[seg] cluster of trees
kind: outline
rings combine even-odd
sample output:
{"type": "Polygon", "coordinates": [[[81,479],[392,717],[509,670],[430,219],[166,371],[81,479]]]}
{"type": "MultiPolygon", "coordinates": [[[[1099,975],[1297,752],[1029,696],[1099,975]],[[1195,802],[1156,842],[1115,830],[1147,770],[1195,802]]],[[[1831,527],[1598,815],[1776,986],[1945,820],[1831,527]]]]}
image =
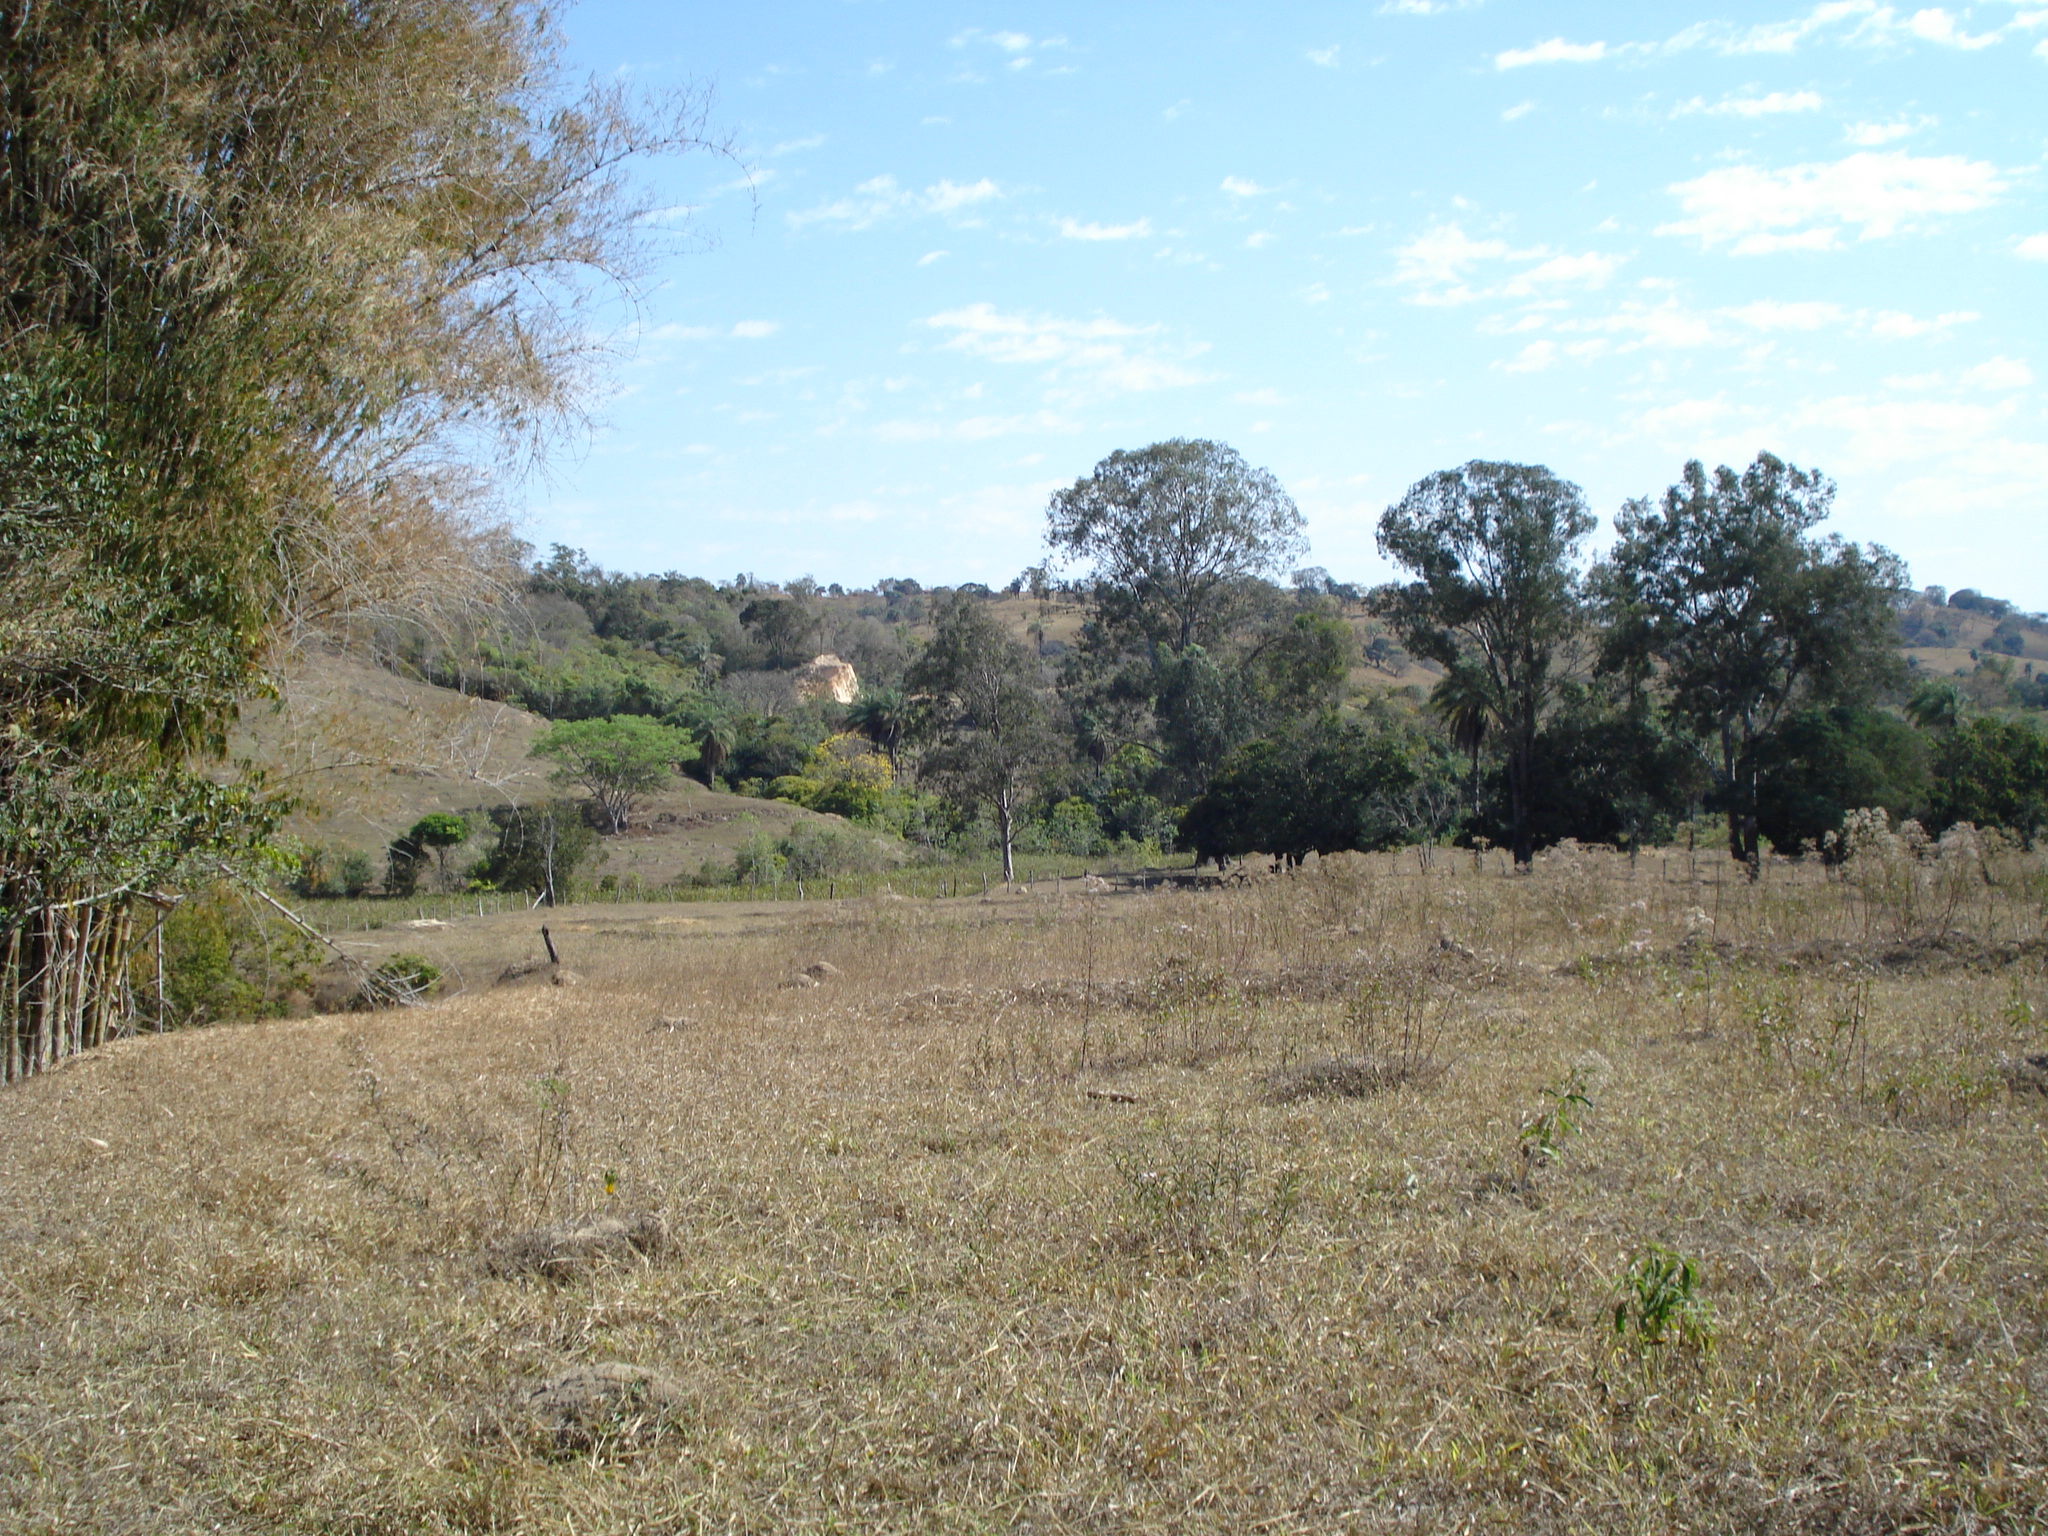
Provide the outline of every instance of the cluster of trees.
{"type": "Polygon", "coordinates": [[[286,804],[257,779],[224,768],[226,730],[292,647],[400,613],[441,612],[485,591],[506,542],[488,513],[475,455],[518,459],[543,445],[591,361],[587,298],[629,275],[651,231],[623,173],[634,156],[698,141],[696,106],[650,118],[603,88],[573,98],[558,88],[558,39],[534,9],[487,0],[184,1],[73,0],[0,6],[0,735],[0,1066],[10,1078],[95,1042],[133,1012],[138,915],[151,926],[204,880],[256,880],[286,804]]]}
{"type": "Polygon", "coordinates": [[[1961,818],[2031,832],[2048,818],[2042,735],[2014,713],[2036,682],[1990,655],[1964,680],[1915,678],[1897,649],[1930,605],[2023,625],[2009,606],[1973,593],[1911,595],[1896,557],[1819,532],[1836,494],[1827,478],[1763,454],[1742,470],[1689,464],[1666,493],[1624,505],[1603,558],[1586,556],[1597,522],[1580,489],[1541,466],[1475,462],[1422,479],[1380,518],[1380,549],[1407,577],[1365,594],[1310,568],[1281,579],[1303,551],[1301,514],[1278,482],[1222,444],[1177,440],[1113,455],[1050,501],[1047,558],[1000,596],[1040,600],[1024,625],[985,588],[884,583],[871,592],[607,576],[566,550],[531,572],[535,596],[572,592],[621,671],[644,664],[648,649],[615,646],[629,612],[647,631],[735,634],[735,649],[692,651],[688,667],[591,730],[644,734],[659,764],[840,815],[931,848],[989,847],[1011,876],[1017,848],[1185,847],[1205,857],[1376,847],[1449,837],[1507,847],[1520,862],[1563,837],[1634,845],[1717,816],[1731,855],[1756,869],[1764,849],[1819,847],[1848,810],[1877,803],[1941,826],[1961,818]],[[770,659],[775,635],[795,633],[786,661],[863,622],[878,627],[859,705],[799,704],[733,659],[770,659]],[[1428,668],[1428,690],[1352,687],[1356,665],[1396,668],[1413,656],[1428,668]],[[1070,645],[1046,639],[1047,614],[1078,605],[1083,620],[1070,645]]]}

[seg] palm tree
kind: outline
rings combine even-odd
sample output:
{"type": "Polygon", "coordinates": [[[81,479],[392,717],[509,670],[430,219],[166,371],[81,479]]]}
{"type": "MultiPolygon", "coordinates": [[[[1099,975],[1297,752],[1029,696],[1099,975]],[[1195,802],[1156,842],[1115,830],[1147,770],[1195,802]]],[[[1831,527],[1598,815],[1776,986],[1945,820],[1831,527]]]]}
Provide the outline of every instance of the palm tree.
{"type": "Polygon", "coordinates": [[[1953,730],[1959,722],[1967,701],[1961,689],[1951,680],[1943,678],[1927,678],[1917,685],[1904,710],[1914,724],[1925,730],[1941,732],[1953,730]]]}
{"type": "Polygon", "coordinates": [[[1474,669],[1458,666],[1452,668],[1433,688],[1428,707],[1445,725],[1454,745],[1470,756],[1472,813],[1476,821],[1480,813],[1480,754],[1494,717],[1494,701],[1483,676],[1474,669]]]}
{"type": "Polygon", "coordinates": [[[719,702],[704,698],[688,699],[668,716],[665,723],[681,728],[695,739],[699,748],[699,762],[704,766],[708,782],[714,781],[737,744],[739,728],[730,713],[719,702]]]}
{"type": "Polygon", "coordinates": [[[849,709],[846,719],[847,725],[880,748],[887,758],[893,771],[898,768],[897,752],[907,729],[908,715],[903,694],[898,689],[886,689],[865,695],[849,709]]]}

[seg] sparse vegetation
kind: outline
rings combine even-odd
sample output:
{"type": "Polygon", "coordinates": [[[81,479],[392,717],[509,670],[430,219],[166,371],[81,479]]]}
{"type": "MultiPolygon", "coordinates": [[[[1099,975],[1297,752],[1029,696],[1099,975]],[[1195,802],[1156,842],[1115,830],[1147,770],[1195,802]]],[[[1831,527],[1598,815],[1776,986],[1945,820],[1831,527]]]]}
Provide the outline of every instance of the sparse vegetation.
{"type": "Polygon", "coordinates": [[[2026,1528],[2047,1499],[2048,1434],[2032,1407],[2048,1348],[2037,1244],[2048,1217],[2037,1165],[2048,1105],[2025,1064],[2043,1055],[2042,853],[2001,844],[1941,925],[1923,916],[1900,944],[1883,895],[1821,863],[1766,860],[1755,885],[1721,857],[1555,849],[1515,876],[1504,851],[1426,861],[1407,851],[1312,860],[1297,874],[1196,893],[1015,892],[940,904],[870,900],[762,909],[588,906],[548,916],[580,987],[551,987],[532,915],[349,935],[441,966],[443,994],[428,1006],[124,1041],[0,1096],[7,1208],[0,1247],[15,1324],[0,1332],[9,1432],[0,1490],[9,1528],[627,1531],[654,1523],[799,1531],[1079,1524],[1113,1504],[1124,1529],[1343,1529],[1351,1510],[1425,1510],[1432,1529],[1502,1519],[1518,1530],[2026,1528]],[[1533,1107],[1561,1149],[1522,1198],[1501,1198],[1501,1162],[1533,1107]],[[1450,1068],[1399,1080],[1404,1059],[1450,1068]],[[491,985],[522,954],[539,969],[491,985]]]}

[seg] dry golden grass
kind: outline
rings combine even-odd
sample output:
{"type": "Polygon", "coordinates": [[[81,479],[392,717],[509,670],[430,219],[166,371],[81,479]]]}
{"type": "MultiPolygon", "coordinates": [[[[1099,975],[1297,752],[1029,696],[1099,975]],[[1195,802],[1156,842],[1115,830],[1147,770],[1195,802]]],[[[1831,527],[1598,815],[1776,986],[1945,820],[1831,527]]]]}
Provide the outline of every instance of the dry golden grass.
{"type": "Polygon", "coordinates": [[[2000,1060],[2043,1051],[2042,861],[2004,853],[1955,897],[1943,940],[1812,868],[1776,867],[1754,892],[1714,865],[1564,852],[1518,879],[1465,857],[1352,859],[1232,893],[813,907],[769,930],[596,927],[578,936],[579,987],[487,987],[418,1011],[229,1027],[120,1044],[0,1098],[0,1522],[10,1531],[612,1532],[692,1530],[2035,1530],[2048,1497],[2047,1096],[2008,1091],[2000,1060]],[[490,1257],[529,1229],[595,1214],[658,1213],[666,1236],[555,1281],[490,1257]],[[1706,1337],[1616,1335],[1616,1282],[1654,1243],[1696,1261],[1706,1337]],[[1436,1063],[1380,1091],[1275,1092],[1276,1075],[1324,1061],[1436,1063]],[[1523,1156],[1524,1127],[1576,1081],[1593,1102],[1552,1158],[1523,1156]],[[821,958],[840,970],[807,990],[780,983],[821,958]]]}

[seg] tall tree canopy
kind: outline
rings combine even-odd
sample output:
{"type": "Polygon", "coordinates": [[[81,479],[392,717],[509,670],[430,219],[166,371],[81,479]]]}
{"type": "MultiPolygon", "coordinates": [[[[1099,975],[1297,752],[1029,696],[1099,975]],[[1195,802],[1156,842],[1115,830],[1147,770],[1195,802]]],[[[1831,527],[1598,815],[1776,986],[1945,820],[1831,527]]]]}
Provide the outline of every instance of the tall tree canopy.
{"type": "Polygon", "coordinates": [[[69,987],[96,964],[68,935],[79,926],[117,941],[131,893],[156,888],[188,857],[225,858],[262,833],[253,797],[234,813],[192,762],[223,747],[226,726],[285,644],[454,592],[475,592],[493,547],[479,449],[498,461],[540,447],[569,410],[593,356],[586,300],[631,272],[646,229],[623,175],[633,155],[701,138],[691,104],[648,122],[604,90],[565,103],[554,68],[558,43],[540,6],[485,0],[77,0],[0,3],[0,459],[0,804],[0,952],[21,955],[6,1028],[41,1008],[36,987],[69,987]]]}
{"type": "Polygon", "coordinates": [[[1306,547],[1302,515],[1271,472],[1251,467],[1232,447],[1204,440],[1175,439],[1135,451],[1117,451],[1097,465],[1092,474],[1053,496],[1048,511],[1048,539],[1056,555],[1089,564],[1098,618],[1107,628],[1182,649],[1191,644],[1212,644],[1231,627],[1237,614],[1233,586],[1251,577],[1279,572],[1306,547]]]}
{"type": "Polygon", "coordinates": [[[1734,856],[1758,870],[1760,750],[1801,706],[1862,703],[1900,667],[1894,647],[1894,601],[1906,588],[1905,566],[1888,551],[1808,535],[1830,512],[1836,487],[1818,471],[1802,471],[1765,452],[1741,473],[1725,465],[1710,474],[1695,460],[1659,501],[1631,500],[1617,519],[1619,538],[1597,579],[1607,622],[1602,664],[1612,670],[1657,671],[1674,714],[1710,743],[1734,856]]]}
{"type": "Polygon", "coordinates": [[[1380,552],[1417,576],[1410,584],[1385,586],[1373,593],[1375,606],[1410,650],[1451,670],[1461,708],[1482,710],[1498,727],[1506,747],[1512,850],[1523,864],[1534,854],[1529,817],[1532,766],[1540,720],[1560,678],[1559,651],[1581,626],[1577,556],[1596,522],[1580,489],[1541,466],[1475,461],[1425,478],[1382,515],[1377,536],[1380,552]]]}

